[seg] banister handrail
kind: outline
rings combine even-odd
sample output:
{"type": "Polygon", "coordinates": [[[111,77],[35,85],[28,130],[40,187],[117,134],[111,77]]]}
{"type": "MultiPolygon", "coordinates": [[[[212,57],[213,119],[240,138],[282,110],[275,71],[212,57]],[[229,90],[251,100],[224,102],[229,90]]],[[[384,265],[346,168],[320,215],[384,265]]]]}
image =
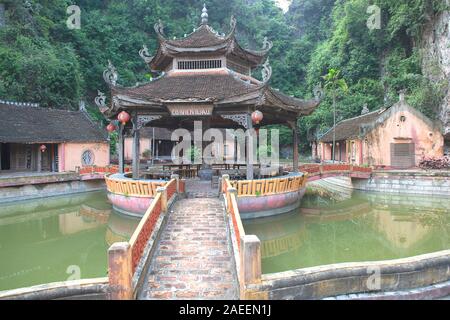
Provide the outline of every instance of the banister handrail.
{"type": "Polygon", "coordinates": [[[144,255],[148,255],[146,249],[152,235],[159,230],[154,229],[161,226],[161,222],[168,210],[168,202],[179,192],[178,188],[179,182],[179,178],[173,178],[163,186],[157,188],[156,194],[137,227],[130,238],[128,242],[114,243],[108,251],[109,259],[109,280],[111,289],[110,298],[115,299],[132,299],[136,291],[139,281],[142,277],[144,267],[140,267],[144,255]],[[132,283],[134,278],[138,279],[135,285],[132,283]]]}
{"type": "Polygon", "coordinates": [[[254,235],[246,235],[241,218],[237,201],[238,197],[237,193],[237,189],[232,186],[229,176],[225,175],[222,178],[222,190],[225,199],[227,212],[231,219],[233,233],[236,243],[238,252],[238,256],[235,256],[239,282],[241,298],[245,298],[246,288],[247,284],[256,283],[261,282],[261,241],[254,235]]]}

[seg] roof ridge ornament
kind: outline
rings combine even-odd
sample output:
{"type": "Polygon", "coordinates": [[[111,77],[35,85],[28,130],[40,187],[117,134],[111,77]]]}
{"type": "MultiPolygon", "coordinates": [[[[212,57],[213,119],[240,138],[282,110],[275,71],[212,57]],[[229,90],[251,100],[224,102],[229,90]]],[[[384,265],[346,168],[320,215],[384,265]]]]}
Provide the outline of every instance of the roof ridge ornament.
{"type": "Polygon", "coordinates": [[[164,31],[164,26],[161,20],[162,19],[158,19],[158,22],[154,24],[154,29],[158,37],[163,39],[165,38],[164,31]]]}
{"type": "Polygon", "coordinates": [[[95,103],[99,109],[102,114],[106,112],[108,109],[108,107],[106,105],[106,97],[104,93],[99,90],[98,91],[98,96],[94,99],[95,103]]]}
{"type": "Polygon", "coordinates": [[[261,72],[262,74],[262,79],[264,84],[267,84],[269,81],[272,75],[272,68],[269,63],[269,58],[267,58],[265,62],[262,66],[263,68],[261,72]]]}
{"type": "Polygon", "coordinates": [[[108,60],[108,65],[107,69],[103,72],[103,77],[106,83],[110,86],[116,86],[118,78],[118,74],[116,69],[114,65],[112,64],[110,60],[108,60]]]}
{"type": "Polygon", "coordinates": [[[316,101],[319,101],[323,99],[325,95],[321,82],[319,82],[313,89],[313,93],[316,101]]]}
{"type": "Polygon", "coordinates": [[[142,48],[139,52],[140,57],[144,60],[147,64],[151,62],[153,58],[153,56],[151,56],[149,52],[148,47],[144,44],[142,48]]]}
{"type": "Polygon", "coordinates": [[[366,102],[363,106],[363,108],[361,112],[361,115],[365,115],[369,113],[370,113],[370,111],[368,107],[368,105],[366,102]]]}
{"type": "Polygon", "coordinates": [[[273,42],[269,40],[267,36],[265,36],[263,40],[263,45],[262,49],[263,51],[267,51],[271,50],[273,46],[273,42]]]}
{"type": "Polygon", "coordinates": [[[206,7],[206,3],[205,2],[202,10],[201,19],[201,24],[203,25],[207,25],[208,23],[208,11],[206,7]]]}

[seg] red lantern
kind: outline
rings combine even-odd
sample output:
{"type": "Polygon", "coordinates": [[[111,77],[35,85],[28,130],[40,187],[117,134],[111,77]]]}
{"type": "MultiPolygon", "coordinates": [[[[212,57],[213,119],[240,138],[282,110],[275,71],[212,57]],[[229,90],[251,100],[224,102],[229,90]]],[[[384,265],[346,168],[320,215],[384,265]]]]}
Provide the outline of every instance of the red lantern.
{"type": "Polygon", "coordinates": [[[111,133],[115,131],[116,129],[115,125],[112,123],[110,123],[106,128],[109,133],[111,133]]]}
{"type": "Polygon", "coordinates": [[[263,119],[263,113],[260,111],[257,110],[253,112],[251,116],[252,120],[254,124],[259,124],[263,119]]]}
{"type": "Polygon", "coordinates": [[[123,111],[119,113],[118,118],[119,122],[121,122],[124,126],[130,119],[130,115],[125,111],[123,111]]]}
{"type": "Polygon", "coordinates": [[[41,145],[40,147],[40,151],[43,153],[46,151],[47,147],[45,145],[41,145]]]}

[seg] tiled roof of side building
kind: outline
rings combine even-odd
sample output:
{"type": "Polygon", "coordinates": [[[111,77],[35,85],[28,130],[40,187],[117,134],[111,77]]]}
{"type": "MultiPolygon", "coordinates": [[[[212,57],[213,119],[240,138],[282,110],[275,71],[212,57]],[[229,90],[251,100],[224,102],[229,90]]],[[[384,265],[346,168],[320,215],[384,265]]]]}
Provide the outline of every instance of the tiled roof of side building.
{"type": "MultiPolygon", "coordinates": [[[[385,109],[380,109],[375,111],[356,117],[344,120],[337,123],[335,129],[335,133],[336,141],[340,141],[359,137],[361,130],[361,126],[365,124],[371,123],[377,120],[385,109]]],[[[333,128],[332,128],[320,138],[319,141],[324,142],[333,142],[333,128]]]]}
{"type": "Polygon", "coordinates": [[[0,103],[0,109],[2,113],[2,117],[0,117],[0,142],[5,143],[52,143],[75,142],[107,142],[107,134],[83,112],[25,106],[0,103]]]}

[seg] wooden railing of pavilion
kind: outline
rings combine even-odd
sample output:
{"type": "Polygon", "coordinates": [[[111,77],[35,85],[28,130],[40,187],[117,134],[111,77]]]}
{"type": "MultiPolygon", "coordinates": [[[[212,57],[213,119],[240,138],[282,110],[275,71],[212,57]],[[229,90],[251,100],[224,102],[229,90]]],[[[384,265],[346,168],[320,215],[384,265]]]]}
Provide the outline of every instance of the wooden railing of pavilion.
{"type": "Polygon", "coordinates": [[[176,195],[185,192],[184,180],[180,180],[178,176],[174,175],[170,181],[163,186],[157,188],[155,196],[150,206],[147,210],[133,234],[128,242],[124,242],[114,243],[108,250],[109,298],[114,300],[118,299],[123,300],[133,299],[136,295],[145,275],[148,263],[151,259],[158,234],[171,202],[175,200],[176,195]]]}
{"type": "Polygon", "coordinates": [[[154,197],[157,192],[157,188],[164,186],[168,183],[165,181],[157,181],[135,180],[129,179],[113,178],[109,176],[111,175],[106,175],[105,178],[107,189],[111,193],[124,195],[132,197],[154,197]]]}
{"type": "Polygon", "coordinates": [[[237,203],[237,189],[233,187],[228,175],[223,175],[221,179],[221,190],[224,197],[228,219],[231,229],[232,240],[237,270],[240,292],[240,296],[243,300],[246,296],[246,286],[249,284],[257,283],[261,282],[261,243],[257,236],[253,235],[246,235],[237,203]]]}
{"type": "Polygon", "coordinates": [[[231,181],[231,186],[237,189],[237,197],[246,196],[261,196],[285,193],[290,192],[294,192],[306,187],[307,175],[301,176],[288,176],[279,178],[275,178],[252,180],[235,181],[231,181]]]}

